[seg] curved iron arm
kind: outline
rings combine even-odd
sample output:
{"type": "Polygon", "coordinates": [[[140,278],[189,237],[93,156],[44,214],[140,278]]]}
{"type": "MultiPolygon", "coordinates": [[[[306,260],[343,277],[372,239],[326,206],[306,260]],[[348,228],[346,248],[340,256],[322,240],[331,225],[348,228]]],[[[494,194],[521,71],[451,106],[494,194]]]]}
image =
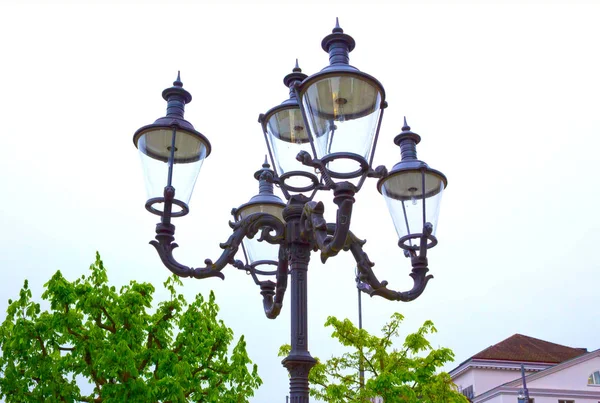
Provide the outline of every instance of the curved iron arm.
{"type": "Polygon", "coordinates": [[[252,238],[262,229],[260,240],[275,244],[279,244],[283,242],[285,227],[276,217],[266,213],[255,213],[237,222],[229,222],[229,226],[233,229],[233,233],[225,243],[219,245],[224,251],[215,263],[208,258],[204,262],[206,266],[202,268],[191,268],[177,262],[172,253],[178,245],[174,241],[175,226],[169,223],[162,222],[157,224],[155,240],[150,242],[156,249],[164,265],[173,273],[181,277],[191,277],[199,279],[211,277],[225,278],[221,271],[228,263],[235,264],[234,258],[244,237],[252,238]],[[270,233],[275,230],[275,235],[270,233]]]}
{"type": "Polygon", "coordinates": [[[279,257],[276,278],[276,284],[272,281],[268,280],[260,283],[261,291],[261,295],[263,295],[263,305],[266,317],[270,319],[275,319],[280,313],[283,303],[284,296],[287,288],[288,270],[288,257],[287,248],[281,245],[279,251],[279,257]]]}
{"type": "MultiPolygon", "coordinates": [[[[380,282],[373,272],[372,268],[374,265],[361,247],[367,242],[358,238],[351,232],[349,232],[344,250],[350,250],[357,263],[358,277],[360,282],[358,288],[371,296],[375,295],[380,296],[389,300],[397,300],[405,302],[411,301],[420,296],[426,287],[428,281],[434,277],[426,274],[429,270],[426,254],[426,247],[420,248],[420,252],[418,255],[413,251],[410,256],[413,269],[410,275],[413,279],[414,283],[412,290],[402,292],[391,290],[387,288],[388,282],[384,280],[380,282]]],[[[421,245],[426,245],[428,237],[431,233],[432,226],[427,224],[421,237],[421,245]]],[[[335,231],[334,225],[328,223],[328,231],[331,232],[335,231]]]]}
{"type": "Polygon", "coordinates": [[[323,216],[324,210],[324,206],[322,202],[309,201],[304,206],[301,219],[301,223],[303,230],[303,237],[307,239],[312,239],[317,247],[321,252],[321,260],[324,264],[328,258],[337,255],[345,246],[350,229],[350,225],[353,205],[355,200],[353,197],[356,191],[356,187],[352,184],[348,182],[343,182],[335,185],[334,194],[334,202],[338,207],[333,233],[328,232],[328,225],[323,216]]]}
{"type": "Polygon", "coordinates": [[[277,270],[275,272],[276,282],[269,280],[260,281],[256,274],[272,275],[272,273],[263,272],[252,266],[244,264],[241,260],[236,260],[233,264],[235,267],[246,272],[251,275],[255,283],[260,287],[263,298],[263,305],[266,317],[270,319],[275,319],[280,313],[283,303],[284,296],[287,288],[288,266],[288,254],[287,249],[284,245],[280,245],[277,270]]]}

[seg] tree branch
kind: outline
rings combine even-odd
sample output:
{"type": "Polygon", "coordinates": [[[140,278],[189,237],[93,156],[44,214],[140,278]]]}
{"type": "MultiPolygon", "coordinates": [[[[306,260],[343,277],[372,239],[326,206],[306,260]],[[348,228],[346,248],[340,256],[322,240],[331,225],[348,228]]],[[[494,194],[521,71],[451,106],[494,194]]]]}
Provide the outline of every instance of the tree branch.
{"type": "Polygon", "coordinates": [[[88,366],[94,382],[98,391],[98,394],[100,394],[102,385],[106,384],[106,379],[99,377],[97,372],[94,368],[92,363],[91,354],[89,350],[88,349],[84,355],[84,360],[85,362],[88,366]]]}
{"type": "Polygon", "coordinates": [[[376,369],[370,359],[365,355],[363,355],[364,361],[365,359],[369,367],[373,373],[376,378],[378,375],[378,373],[376,369]]]}
{"type": "MultiPolygon", "coordinates": [[[[72,330],[70,326],[66,325],[68,333],[72,335],[81,340],[85,340],[88,338],[72,330]]],[[[65,314],[68,314],[69,312],[69,305],[67,304],[65,304],[65,314]]]]}
{"type": "Polygon", "coordinates": [[[112,324],[112,328],[116,330],[116,324],[115,322],[109,314],[105,308],[106,307],[101,307],[101,309],[104,314],[111,323],[112,324]]]}
{"type": "Polygon", "coordinates": [[[47,351],[43,341],[41,338],[41,337],[38,332],[36,332],[37,336],[36,337],[40,344],[40,345],[42,352],[43,357],[47,357],[47,351]]]}
{"type": "Polygon", "coordinates": [[[102,329],[109,331],[114,334],[115,332],[116,334],[116,329],[114,326],[110,326],[103,323],[102,323],[101,319],[101,315],[100,313],[94,318],[95,320],[96,325],[102,329]]]}

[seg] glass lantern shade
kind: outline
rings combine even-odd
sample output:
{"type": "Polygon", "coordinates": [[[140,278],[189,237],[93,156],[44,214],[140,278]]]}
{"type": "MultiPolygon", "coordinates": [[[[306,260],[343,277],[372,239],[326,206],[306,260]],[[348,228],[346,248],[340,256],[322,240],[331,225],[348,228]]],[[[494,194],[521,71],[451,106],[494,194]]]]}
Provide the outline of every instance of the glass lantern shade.
{"type": "MultiPolygon", "coordinates": [[[[446,178],[441,173],[428,168],[411,170],[400,170],[392,173],[379,184],[379,189],[385,199],[399,238],[411,235],[422,234],[425,222],[433,225],[432,236],[436,233],[440,204],[443,191],[447,184],[446,178]],[[425,202],[425,213],[422,207],[425,202]]],[[[421,245],[419,237],[407,240],[404,245],[417,248],[421,245]]]]}
{"type": "Polygon", "coordinates": [[[188,204],[198,175],[203,162],[207,154],[207,144],[201,137],[189,131],[167,127],[151,127],[146,130],[139,130],[134,140],[139,151],[142,163],[148,199],[162,197],[165,186],[170,185],[174,187],[176,192],[176,199],[188,204]],[[172,159],[172,173],[169,179],[170,173],[171,157],[172,159]]]}
{"type": "MultiPolygon", "coordinates": [[[[264,130],[266,131],[268,144],[272,152],[273,162],[276,171],[279,176],[294,171],[312,172],[312,168],[305,166],[295,159],[299,152],[305,151],[312,155],[312,150],[301,112],[297,104],[293,104],[266,115],[264,130]]],[[[310,180],[302,176],[293,176],[285,184],[296,187],[302,187],[310,185],[310,180]]]]}
{"type": "MultiPolygon", "coordinates": [[[[310,130],[314,140],[317,158],[322,159],[333,153],[352,153],[369,162],[374,139],[377,132],[381,113],[381,105],[384,98],[383,90],[379,83],[365,74],[339,73],[327,74],[315,79],[300,91],[300,95],[310,130]]],[[[361,169],[356,161],[345,159],[337,159],[328,163],[328,169],[334,172],[348,174],[361,169]]]]}
{"type": "MultiPolygon", "coordinates": [[[[278,261],[279,245],[269,243],[265,241],[258,241],[260,233],[251,239],[244,236],[243,245],[246,252],[248,260],[251,265],[262,264],[272,264],[276,265],[278,261]]],[[[250,204],[250,203],[237,210],[236,215],[236,220],[238,221],[243,219],[254,213],[267,213],[276,217],[282,222],[284,222],[283,215],[283,210],[286,204],[250,204]]]]}

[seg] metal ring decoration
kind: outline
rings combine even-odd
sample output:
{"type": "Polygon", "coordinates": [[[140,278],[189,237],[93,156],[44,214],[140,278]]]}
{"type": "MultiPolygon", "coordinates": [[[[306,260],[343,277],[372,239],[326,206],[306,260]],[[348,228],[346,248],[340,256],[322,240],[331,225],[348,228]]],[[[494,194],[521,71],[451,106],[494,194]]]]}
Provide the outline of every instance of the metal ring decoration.
{"type": "MultiPolygon", "coordinates": [[[[145,205],[146,210],[153,214],[163,217],[164,215],[164,211],[161,211],[152,206],[156,204],[165,202],[165,197],[156,197],[148,200],[145,205]]],[[[175,218],[184,216],[189,213],[189,208],[186,203],[176,199],[172,199],[172,203],[180,207],[182,211],[176,212],[172,212],[170,217],[175,218]]]]}
{"type": "Polygon", "coordinates": [[[270,271],[260,270],[256,268],[257,266],[262,265],[273,265],[277,266],[278,262],[269,260],[262,260],[254,262],[250,266],[255,274],[269,276],[276,275],[277,273],[277,269],[270,271]]]}
{"type": "Polygon", "coordinates": [[[281,175],[279,178],[281,187],[293,192],[303,193],[312,191],[317,188],[319,184],[319,180],[316,175],[303,171],[291,171],[281,175]],[[291,186],[285,183],[286,180],[298,176],[307,178],[311,180],[313,184],[303,187],[297,187],[291,186]]]}
{"type": "Polygon", "coordinates": [[[337,159],[346,159],[353,160],[359,163],[360,169],[353,172],[347,173],[341,173],[333,171],[328,168],[325,168],[327,173],[330,177],[338,179],[351,179],[359,177],[370,170],[369,165],[365,158],[357,154],[344,152],[338,153],[332,153],[324,157],[321,161],[324,167],[326,167],[326,164],[337,159]]]}
{"type": "MultiPolygon", "coordinates": [[[[422,239],[425,235],[421,233],[412,234],[406,235],[400,238],[398,242],[398,246],[404,250],[410,251],[412,250],[414,251],[419,250],[419,247],[415,245],[407,245],[406,242],[412,239],[422,239]]],[[[434,235],[429,235],[425,237],[430,241],[427,245],[427,250],[437,245],[438,241],[434,235]]]]}

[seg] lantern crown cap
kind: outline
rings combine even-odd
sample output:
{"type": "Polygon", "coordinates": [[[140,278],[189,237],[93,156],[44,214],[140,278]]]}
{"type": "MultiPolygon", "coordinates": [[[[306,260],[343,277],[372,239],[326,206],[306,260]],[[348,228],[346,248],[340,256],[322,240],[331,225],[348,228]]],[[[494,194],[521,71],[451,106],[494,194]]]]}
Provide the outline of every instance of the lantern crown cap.
{"type": "MultiPolygon", "coordinates": [[[[255,179],[259,180],[260,181],[258,182],[267,180],[265,181],[271,182],[274,177],[274,171],[270,169],[270,165],[268,162],[268,157],[269,156],[265,155],[265,159],[262,165],[262,168],[255,172],[254,175],[255,179]]],[[[271,193],[272,191],[272,185],[271,183],[271,193]]]]}
{"type": "Polygon", "coordinates": [[[394,142],[396,145],[400,145],[403,141],[408,140],[412,140],[416,146],[421,140],[421,137],[417,134],[411,131],[411,128],[407,123],[406,117],[404,117],[404,124],[402,128],[402,132],[399,134],[394,138],[394,142]]]}
{"type": "Polygon", "coordinates": [[[342,28],[340,27],[338,18],[336,18],[336,25],[332,31],[332,33],[326,36],[322,41],[321,45],[324,51],[330,54],[330,64],[348,64],[349,60],[348,53],[354,49],[355,45],[355,40],[349,35],[345,34],[342,28]]]}
{"type": "Polygon", "coordinates": [[[260,169],[254,173],[254,177],[259,181],[259,193],[254,196],[246,203],[235,209],[234,215],[238,214],[247,207],[253,205],[278,205],[284,208],[285,204],[273,191],[274,189],[273,185],[274,171],[270,169],[270,166],[267,161],[267,156],[265,156],[265,161],[260,169]]]}
{"type": "MultiPolygon", "coordinates": [[[[307,76],[306,74],[302,73],[302,71],[298,64],[298,60],[296,57],[296,61],[295,66],[292,71],[292,73],[290,73],[285,76],[283,80],[284,85],[289,88],[291,90],[295,82],[302,82],[307,76]]],[[[294,99],[295,97],[295,92],[294,94],[294,99]]],[[[292,95],[292,93],[289,94],[292,95]]]]}
{"type": "Polygon", "coordinates": [[[173,86],[164,90],[162,93],[162,97],[168,102],[172,100],[182,102],[185,104],[191,102],[192,98],[191,94],[183,88],[183,84],[180,77],[180,71],[178,71],[177,77],[175,81],[173,82],[173,86]]]}

